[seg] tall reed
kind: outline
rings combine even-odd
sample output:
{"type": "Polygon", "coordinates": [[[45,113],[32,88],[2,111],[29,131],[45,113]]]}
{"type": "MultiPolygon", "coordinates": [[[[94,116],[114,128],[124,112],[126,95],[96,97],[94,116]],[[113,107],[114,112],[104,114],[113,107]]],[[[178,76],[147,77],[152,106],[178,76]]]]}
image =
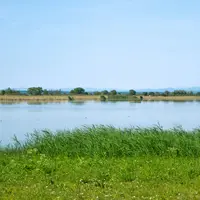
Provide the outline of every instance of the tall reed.
{"type": "Polygon", "coordinates": [[[39,132],[35,132],[28,136],[24,143],[17,142],[15,137],[15,144],[1,151],[14,152],[12,153],[25,152],[29,149],[37,149],[38,152],[49,156],[64,155],[71,157],[81,157],[79,156],[93,157],[97,156],[104,157],[120,157],[149,155],[170,156],[185,156],[200,157],[200,129],[195,129],[192,131],[186,131],[181,128],[176,128],[165,130],[162,127],[158,126],[150,128],[129,128],[121,129],[110,126],[97,126],[78,128],[71,131],[68,130],[53,132],[46,130],[39,132]]]}

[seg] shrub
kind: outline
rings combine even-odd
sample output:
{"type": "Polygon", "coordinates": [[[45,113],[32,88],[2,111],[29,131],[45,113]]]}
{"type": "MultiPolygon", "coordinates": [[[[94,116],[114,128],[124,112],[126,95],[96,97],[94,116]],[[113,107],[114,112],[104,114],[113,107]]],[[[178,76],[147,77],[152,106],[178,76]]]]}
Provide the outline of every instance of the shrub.
{"type": "Polygon", "coordinates": [[[102,101],[106,101],[106,97],[102,95],[100,97],[101,102],[102,101]]]}
{"type": "Polygon", "coordinates": [[[132,89],[130,90],[129,91],[129,95],[136,95],[136,91],[132,89]]]}
{"type": "Polygon", "coordinates": [[[74,100],[74,98],[70,96],[68,96],[68,100],[70,101],[74,100]]]}

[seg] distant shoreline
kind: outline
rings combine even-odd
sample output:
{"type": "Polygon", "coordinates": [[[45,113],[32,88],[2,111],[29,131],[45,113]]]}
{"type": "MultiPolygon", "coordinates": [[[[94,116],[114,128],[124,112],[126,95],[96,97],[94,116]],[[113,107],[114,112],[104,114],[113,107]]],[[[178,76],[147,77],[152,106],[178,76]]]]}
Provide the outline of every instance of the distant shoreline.
{"type": "MultiPolygon", "coordinates": [[[[53,96],[47,95],[37,96],[33,96],[15,95],[0,95],[0,102],[8,102],[12,101],[12,102],[31,101],[41,101],[50,102],[65,101],[69,101],[69,96],[72,97],[74,101],[91,101],[89,100],[100,101],[101,99],[101,95],[62,95],[53,96]]],[[[143,101],[200,101],[200,96],[158,96],[141,96],[143,97],[143,101]]],[[[140,95],[136,95],[136,96],[140,102],[140,95]]],[[[107,95],[103,95],[106,97],[107,99],[107,95]]],[[[125,100],[123,101],[128,101],[126,100],[125,100]]]]}
{"type": "Polygon", "coordinates": [[[167,97],[163,96],[143,96],[143,101],[200,101],[200,96],[165,96],[167,97]]]}

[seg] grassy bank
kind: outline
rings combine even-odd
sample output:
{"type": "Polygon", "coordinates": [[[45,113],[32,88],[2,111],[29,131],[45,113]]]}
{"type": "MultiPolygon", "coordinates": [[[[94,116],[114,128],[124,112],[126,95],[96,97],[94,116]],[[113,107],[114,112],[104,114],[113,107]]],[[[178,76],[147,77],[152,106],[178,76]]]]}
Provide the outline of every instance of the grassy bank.
{"type": "Polygon", "coordinates": [[[198,129],[189,132],[178,128],[168,130],[164,130],[160,127],[144,129],[139,128],[131,129],[118,129],[111,127],[99,126],[89,128],[77,129],[70,131],[60,131],[55,134],[48,131],[33,134],[27,139],[25,143],[21,144],[16,140],[15,145],[0,150],[0,198],[5,199],[200,199],[200,130],[198,129]]]}
{"type": "Polygon", "coordinates": [[[167,97],[163,96],[143,96],[143,100],[146,101],[200,101],[200,96],[165,96],[167,97]]]}
{"type": "MultiPolygon", "coordinates": [[[[54,96],[48,95],[38,96],[34,96],[14,95],[0,95],[0,101],[4,102],[27,101],[52,101],[68,101],[69,99],[69,95],[62,95],[54,96]]],[[[200,101],[200,96],[169,96],[165,97],[163,96],[143,96],[143,100],[146,101],[196,101],[194,100],[200,101]]],[[[120,101],[120,100],[127,101],[140,101],[140,94],[139,96],[119,95],[113,96],[112,94],[111,96],[103,95],[105,96],[107,100],[111,100],[120,101]]],[[[81,101],[93,100],[100,101],[101,97],[101,95],[70,95],[74,100],[81,101]]]]}
{"type": "Polygon", "coordinates": [[[53,96],[49,95],[35,96],[15,95],[0,95],[0,101],[5,101],[3,102],[10,101],[34,101],[32,102],[41,101],[41,102],[48,101],[68,101],[69,99],[69,97],[73,97],[74,100],[83,100],[81,101],[90,100],[100,100],[100,96],[96,95],[63,95],[53,96]]]}
{"type": "Polygon", "coordinates": [[[49,96],[51,95],[45,96],[46,95],[40,96],[33,96],[17,95],[0,95],[0,101],[64,101],[68,100],[68,96],[67,95],[57,96],[49,96]]]}

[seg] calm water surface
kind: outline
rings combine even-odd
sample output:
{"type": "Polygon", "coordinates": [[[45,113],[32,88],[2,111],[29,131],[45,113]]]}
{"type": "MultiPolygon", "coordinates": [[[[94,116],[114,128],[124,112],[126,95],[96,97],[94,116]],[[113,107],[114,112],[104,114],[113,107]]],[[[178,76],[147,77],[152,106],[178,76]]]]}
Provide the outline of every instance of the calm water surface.
{"type": "Polygon", "coordinates": [[[15,134],[19,140],[24,140],[27,133],[31,133],[35,130],[48,129],[54,130],[70,129],[83,126],[84,125],[90,125],[97,124],[112,125],[119,127],[141,126],[143,127],[152,126],[159,123],[165,128],[171,128],[178,125],[182,125],[186,129],[191,129],[199,127],[200,123],[200,102],[144,102],[140,103],[122,102],[96,102],[91,101],[87,102],[77,103],[66,102],[62,103],[30,104],[26,103],[12,104],[0,104],[0,142],[4,145],[12,142],[12,138],[15,134]]]}

